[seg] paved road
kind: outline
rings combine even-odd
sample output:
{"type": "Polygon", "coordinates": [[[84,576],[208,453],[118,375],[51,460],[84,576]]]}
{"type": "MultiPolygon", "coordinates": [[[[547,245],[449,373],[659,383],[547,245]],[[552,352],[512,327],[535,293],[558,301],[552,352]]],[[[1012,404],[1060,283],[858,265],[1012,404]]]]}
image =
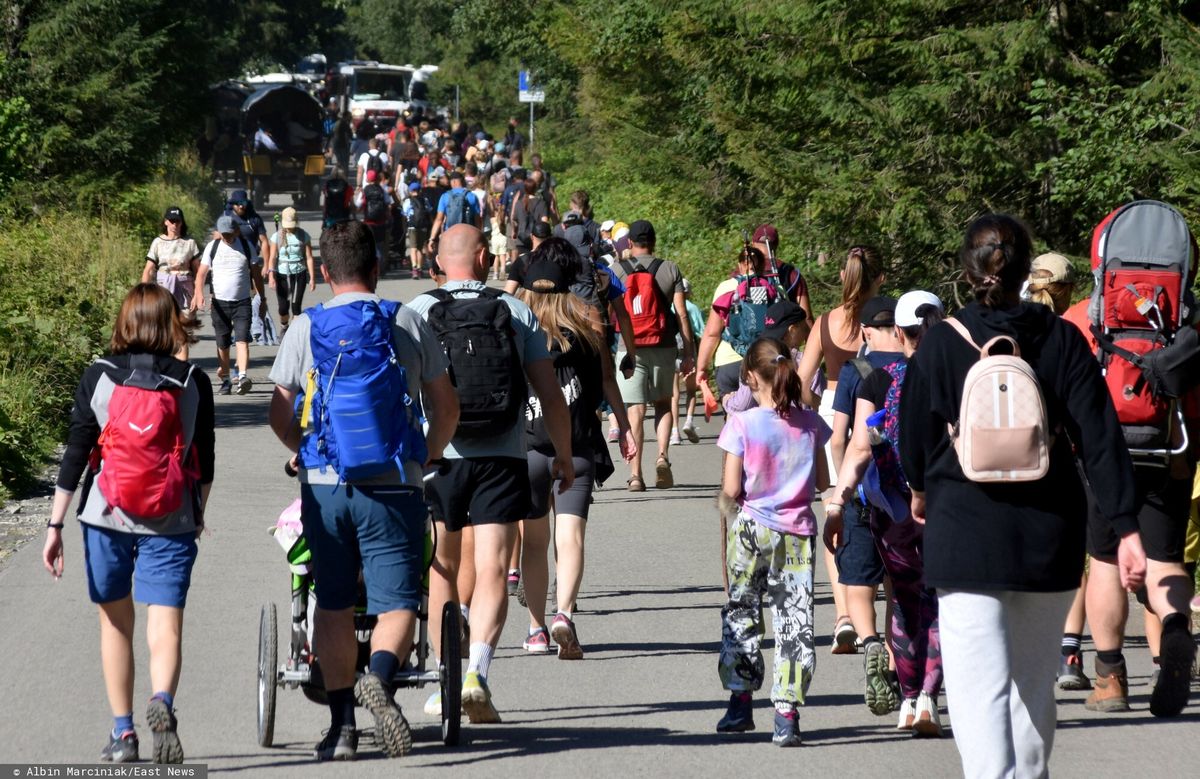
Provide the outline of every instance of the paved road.
{"type": "MultiPolygon", "coordinates": [[[[916,742],[893,731],[893,718],[874,718],[863,706],[861,657],[830,657],[828,636],[819,637],[817,672],[801,720],[806,747],[782,751],[769,745],[770,713],[765,699],[758,703],[759,732],[730,740],[713,733],[726,698],[716,677],[721,605],[717,522],[713,502],[717,470],[716,423],[701,426],[702,442],[672,450],[679,485],[667,492],[625,493],[620,473],[598,494],[588,540],[588,564],[577,620],[587,659],[573,663],[526,655],[520,647],[526,622],[515,603],[490,678],[504,725],[464,728],[464,746],[451,750],[441,747],[435,720],[420,713],[426,692],[403,691],[399,699],[416,730],[416,748],[402,763],[389,763],[366,744],[355,765],[315,765],[308,755],[327,723],[326,712],[295,691],[280,691],[275,749],[258,748],[255,736],[255,671],[259,608],[271,600],[286,614],[289,592],[286,562],[267,529],[296,494],[296,483],[282,475],[283,449],[267,429],[268,373],[275,349],[252,349],[253,390],[247,397],[217,397],[218,472],[187,614],[185,665],[178,700],[181,735],[188,758],[219,772],[278,776],[389,775],[400,767],[492,776],[732,776],[754,765],[763,775],[860,776],[956,776],[959,772],[953,741],[916,742]]],[[[0,729],[5,735],[0,761],[92,761],[98,756],[109,721],[99,666],[95,610],[87,599],[77,530],[66,532],[66,577],[56,584],[40,567],[38,541],[23,547],[0,574],[0,729]]],[[[1149,663],[1137,618],[1131,622],[1132,713],[1102,717],[1083,710],[1084,693],[1062,693],[1054,773],[1060,776],[1133,776],[1153,765],[1155,776],[1190,776],[1200,764],[1200,702],[1174,722],[1157,722],[1147,713],[1149,663]]],[[[387,278],[380,289],[388,296],[408,300],[429,284],[387,278]]],[[[817,623],[827,630],[835,618],[827,585],[818,584],[817,623]]],[[[210,331],[193,353],[211,376],[216,368],[210,331]]],[[[145,652],[139,637],[137,701],[149,697],[145,652]]],[[[135,713],[145,739],[149,737],[141,710],[135,713]]],[[[326,300],[329,290],[321,285],[312,299],[326,300]]]]}

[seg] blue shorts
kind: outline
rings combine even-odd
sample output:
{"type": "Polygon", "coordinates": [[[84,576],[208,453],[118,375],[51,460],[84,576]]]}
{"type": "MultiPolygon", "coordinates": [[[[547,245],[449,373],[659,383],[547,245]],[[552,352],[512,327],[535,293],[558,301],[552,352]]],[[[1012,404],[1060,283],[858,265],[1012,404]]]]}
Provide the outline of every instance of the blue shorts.
{"type": "Polygon", "coordinates": [[[869,524],[869,518],[866,510],[856,497],[846,504],[844,516],[841,543],[835,551],[835,559],[841,584],[853,586],[874,586],[882,583],[884,576],[884,567],[869,524]]]}
{"type": "Polygon", "coordinates": [[[319,606],[330,611],[352,608],[357,602],[359,571],[361,567],[367,596],[367,612],[374,615],[400,610],[416,612],[420,605],[424,557],[427,507],[420,492],[409,487],[301,484],[302,522],[306,539],[312,551],[315,594],[319,606]]]}
{"type": "Polygon", "coordinates": [[[84,554],[90,600],[98,604],[121,600],[133,592],[135,602],[184,609],[190,582],[191,573],[197,554],[197,545],[194,531],[166,536],[135,534],[80,523],[83,530],[84,554]]]}

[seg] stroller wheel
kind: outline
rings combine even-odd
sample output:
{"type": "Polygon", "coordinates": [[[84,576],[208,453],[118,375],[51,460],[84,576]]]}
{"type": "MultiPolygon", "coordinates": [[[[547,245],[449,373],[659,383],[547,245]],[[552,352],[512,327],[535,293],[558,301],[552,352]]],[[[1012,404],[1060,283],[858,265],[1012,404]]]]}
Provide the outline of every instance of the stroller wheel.
{"type": "Polygon", "coordinates": [[[263,606],[260,615],[259,648],[258,652],[257,719],[257,727],[258,743],[264,747],[272,747],[277,693],[277,617],[275,604],[271,603],[263,606]]]}
{"type": "Polygon", "coordinates": [[[439,682],[441,698],[442,739],[445,746],[454,746],[459,743],[461,720],[462,670],[460,618],[461,614],[458,604],[451,601],[445,604],[442,617],[441,654],[439,661],[439,682]]]}

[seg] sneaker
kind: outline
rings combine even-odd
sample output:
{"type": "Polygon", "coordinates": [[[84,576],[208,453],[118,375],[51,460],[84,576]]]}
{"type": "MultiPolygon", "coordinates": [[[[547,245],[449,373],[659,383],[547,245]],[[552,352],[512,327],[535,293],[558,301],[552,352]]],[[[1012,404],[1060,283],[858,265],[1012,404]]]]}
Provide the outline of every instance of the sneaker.
{"type": "Polygon", "coordinates": [[[151,698],[146,711],[147,722],[153,734],[153,745],[152,762],[159,764],[176,764],[184,762],[184,755],[181,743],[177,733],[177,720],[175,715],[162,698],[156,696],[151,698]]]}
{"type": "Polygon", "coordinates": [[[1057,678],[1058,689],[1075,691],[1091,689],[1091,684],[1082,667],[1082,651],[1076,651],[1062,657],[1057,678]]]}
{"type": "Polygon", "coordinates": [[[609,429],[607,436],[607,441],[610,443],[615,443],[619,442],[620,438],[620,434],[618,428],[613,427],[609,429]]]}
{"type": "Polygon", "coordinates": [[[916,701],[915,716],[912,726],[913,736],[917,738],[941,738],[943,734],[937,701],[927,692],[922,691],[916,701]]]}
{"type": "Polygon", "coordinates": [[[680,431],[691,443],[695,444],[699,443],[700,438],[693,424],[687,423],[679,429],[680,431]]]}
{"type": "Polygon", "coordinates": [[[124,731],[118,735],[110,730],[108,743],[101,752],[100,762],[109,762],[120,763],[135,762],[139,760],[139,742],[136,733],[131,730],[124,731]]]}
{"type": "Polygon", "coordinates": [[[898,697],[888,677],[888,654],[882,642],[874,639],[865,645],[864,656],[864,669],[866,677],[864,699],[869,710],[877,716],[883,716],[895,710],[898,703],[898,697]]]}
{"type": "Polygon", "coordinates": [[[243,373],[239,378],[237,384],[237,394],[241,395],[245,395],[251,390],[253,383],[249,376],[243,373]]]}
{"type": "Polygon", "coordinates": [[[401,757],[409,753],[412,747],[412,736],[410,727],[401,710],[394,702],[388,689],[381,678],[373,672],[368,672],[358,679],[355,685],[355,696],[358,702],[371,713],[375,720],[375,741],[389,757],[401,757]]]}
{"type": "Polygon", "coordinates": [[[549,634],[545,627],[539,627],[531,630],[528,635],[523,644],[524,649],[532,654],[547,654],[551,651],[549,634]]]}
{"type": "Polygon", "coordinates": [[[427,699],[424,705],[423,710],[426,715],[436,717],[441,716],[441,691],[434,691],[427,699]]]}
{"type": "MultiPolygon", "coordinates": [[[[1184,627],[1173,629],[1173,623],[1162,631],[1160,649],[1159,676],[1154,685],[1150,699],[1150,712],[1157,717],[1172,717],[1180,714],[1188,702],[1192,669],[1196,654],[1196,648],[1191,635],[1184,627]]],[[[1172,621],[1176,616],[1182,621],[1184,615],[1171,615],[1167,618],[1172,621]]]]}
{"type": "Polygon", "coordinates": [[[844,616],[839,618],[835,624],[831,653],[837,655],[857,653],[858,649],[857,641],[858,636],[849,618],[844,616]]]}
{"type": "Polygon", "coordinates": [[[563,660],[579,660],[583,658],[583,651],[579,643],[576,629],[574,623],[562,613],[558,613],[553,620],[550,630],[550,635],[558,646],[558,659],[563,660]]]}
{"type": "Polygon", "coordinates": [[[681,444],[681,440],[680,433],[678,429],[673,429],[670,438],[670,445],[676,446],[681,444]]]}
{"type": "Polygon", "coordinates": [[[774,730],[772,738],[772,743],[780,747],[796,747],[801,746],[802,742],[798,727],[798,712],[792,708],[785,711],[775,710],[774,717],[774,730]]]}
{"type": "Polygon", "coordinates": [[[464,679],[461,696],[462,707],[472,724],[492,724],[501,722],[500,716],[494,706],[491,693],[484,678],[480,677],[477,672],[469,672],[464,679]]]}
{"type": "Polygon", "coordinates": [[[656,464],[656,478],[655,487],[658,489],[668,489],[674,486],[673,476],[670,463],[666,458],[660,457],[656,464]]]}
{"type": "Polygon", "coordinates": [[[732,692],[726,713],[717,724],[717,733],[735,733],[751,731],[755,729],[753,718],[753,707],[752,694],[748,692],[732,692]]]}
{"type": "Polygon", "coordinates": [[[330,729],[316,746],[314,750],[314,757],[319,761],[347,761],[355,759],[358,745],[358,735],[354,727],[348,724],[336,729],[330,729]]]}
{"type": "Polygon", "coordinates": [[[901,703],[897,729],[899,731],[912,731],[917,717],[917,699],[906,699],[901,703]]]}
{"type": "Polygon", "coordinates": [[[421,277],[421,273],[419,269],[414,269],[411,274],[411,280],[419,280],[421,277]]]}
{"type": "Polygon", "coordinates": [[[218,395],[230,395],[232,391],[232,385],[230,379],[227,377],[222,379],[221,383],[218,390],[218,395]]]}
{"type": "Polygon", "coordinates": [[[1086,710],[1108,713],[1128,711],[1128,684],[1125,663],[1110,667],[1105,667],[1097,658],[1096,665],[1096,677],[1093,683],[1093,691],[1086,700],[1085,705],[1086,710]]]}
{"type": "Polygon", "coordinates": [[[513,569],[508,571],[506,583],[507,594],[511,597],[516,595],[519,589],[521,580],[519,569],[513,569]]]}

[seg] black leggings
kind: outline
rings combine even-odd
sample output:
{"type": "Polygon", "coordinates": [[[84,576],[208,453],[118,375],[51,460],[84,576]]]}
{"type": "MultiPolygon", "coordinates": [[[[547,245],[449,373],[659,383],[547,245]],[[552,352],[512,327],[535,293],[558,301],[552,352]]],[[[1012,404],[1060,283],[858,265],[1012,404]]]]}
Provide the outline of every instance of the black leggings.
{"type": "Polygon", "coordinates": [[[309,275],[306,269],[299,273],[290,275],[275,272],[277,302],[280,316],[285,317],[289,315],[289,308],[291,316],[298,316],[302,311],[302,303],[306,288],[309,283],[309,275]]]}

